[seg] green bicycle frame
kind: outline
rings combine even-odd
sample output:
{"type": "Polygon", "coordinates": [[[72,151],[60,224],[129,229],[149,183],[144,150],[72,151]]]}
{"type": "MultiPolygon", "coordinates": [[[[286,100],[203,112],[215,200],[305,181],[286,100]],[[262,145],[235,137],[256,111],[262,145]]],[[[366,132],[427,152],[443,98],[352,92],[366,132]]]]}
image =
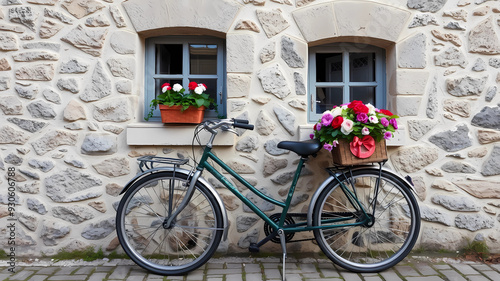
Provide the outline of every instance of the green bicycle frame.
{"type": "Polygon", "coordinates": [[[289,209],[298,180],[305,162],[304,158],[300,159],[290,188],[285,202],[279,201],[263,193],[243,178],[220,159],[211,152],[212,148],[210,146],[206,146],[196,170],[202,171],[205,169],[209,172],[257,215],[272,227],[276,231],[282,229],[286,232],[296,232],[309,231],[317,229],[327,229],[344,227],[349,226],[363,225],[369,220],[363,207],[357,198],[356,194],[348,188],[334,175],[335,179],[340,183],[340,186],[355,209],[362,212],[365,216],[365,220],[353,223],[337,224],[332,224],[352,219],[353,216],[324,219],[321,226],[307,226],[307,222],[303,223],[298,223],[291,225],[284,225],[285,219],[289,209]],[[278,224],[272,220],[260,209],[251,201],[247,198],[225,177],[218,171],[206,160],[212,160],[223,169],[260,198],[270,203],[283,208],[278,224]]]}

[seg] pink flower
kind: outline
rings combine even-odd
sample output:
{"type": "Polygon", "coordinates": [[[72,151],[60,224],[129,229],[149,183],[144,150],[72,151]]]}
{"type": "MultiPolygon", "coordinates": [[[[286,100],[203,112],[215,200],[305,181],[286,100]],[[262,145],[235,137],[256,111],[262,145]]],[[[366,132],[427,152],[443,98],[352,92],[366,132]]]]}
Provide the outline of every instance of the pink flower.
{"type": "Polygon", "coordinates": [[[332,144],[333,146],[334,147],[338,147],[336,146],[340,143],[336,140],[334,140],[332,144]]]}
{"type": "Polygon", "coordinates": [[[341,132],[345,135],[349,135],[353,130],[353,125],[354,125],[353,121],[348,119],[344,119],[344,121],[341,126],[341,132]]]}
{"type": "Polygon", "coordinates": [[[329,151],[330,151],[334,148],[333,147],[331,144],[325,143],[323,147],[325,149],[329,151]]]}
{"type": "Polygon", "coordinates": [[[363,127],[361,131],[362,135],[369,135],[370,133],[369,129],[367,127],[363,127]]]}
{"type": "Polygon", "coordinates": [[[356,117],[357,121],[364,123],[367,123],[368,119],[368,115],[365,113],[359,113],[356,117]]]}
{"type": "Polygon", "coordinates": [[[314,139],[314,134],[310,134],[310,139],[314,139]]]}
{"type": "Polygon", "coordinates": [[[380,119],[380,123],[385,127],[389,126],[389,120],[388,122],[387,118],[383,117],[380,119]]]}
{"type": "Polygon", "coordinates": [[[333,116],[330,112],[326,112],[325,115],[324,113],[321,119],[321,122],[323,126],[329,126],[331,124],[334,117],[333,116]]]}
{"type": "Polygon", "coordinates": [[[392,133],[388,131],[384,133],[384,139],[388,140],[392,138],[392,133]]]}
{"type": "Polygon", "coordinates": [[[316,130],[319,131],[321,130],[322,126],[322,124],[321,123],[317,123],[316,126],[316,130]]]}
{"type": "Polygon", "coordinates": [[[397,130],[398,128],[397,120],[393,118],[393,120],[392,118],[389,122],[394,128],[395,129],[397,130]]]}
{"type": "Polygon", "coordinates": [[[370,123],[377,124],[379,121],[376,116],[371,116],[367,119],[369,119],[370,123]]]}

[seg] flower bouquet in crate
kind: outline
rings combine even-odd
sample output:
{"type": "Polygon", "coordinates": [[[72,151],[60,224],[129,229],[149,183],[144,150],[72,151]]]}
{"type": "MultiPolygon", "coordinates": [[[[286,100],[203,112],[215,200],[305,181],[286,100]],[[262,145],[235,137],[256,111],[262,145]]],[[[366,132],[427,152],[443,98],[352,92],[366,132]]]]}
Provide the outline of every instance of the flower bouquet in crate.
{"type": "Polygon", "coordinates": [[[217,107],[213,99],[207,94],[204,92],[208,89],[205,84],[199,84],[195,82],[190,82],[188,86],[188,91],[186,91],[181,84],[175,84],[171,87],[169,83],[164,83],[161,87],[162,93],[157,98],[152,100],[150,106],[151,108],[148,116],[144,119],[149,120],[153,115],[154,109],[159,106],[161,117],[163,123],[190,123],[197,124],[203,121],[205,109],[213,106],[217,111],[217,107]]]}
{"type": "Polygon", "coordinates": [[[340,165],[355,165],[366,163],[383,161],[387,159],[387,154],[385,140],[392,138],[394,133],[398,128],[397,120],[398,116],[385,109],[378,109],[370,104],[363,104],[363,102],[354,100],[350,103],[338,106],[334,106],[332,110],[324,112],[321,118],[314,126],[314,133],[310,135],[312,139],[317,139],[323,144],[323,148],[332,152],[333,162],[340,165]]]}

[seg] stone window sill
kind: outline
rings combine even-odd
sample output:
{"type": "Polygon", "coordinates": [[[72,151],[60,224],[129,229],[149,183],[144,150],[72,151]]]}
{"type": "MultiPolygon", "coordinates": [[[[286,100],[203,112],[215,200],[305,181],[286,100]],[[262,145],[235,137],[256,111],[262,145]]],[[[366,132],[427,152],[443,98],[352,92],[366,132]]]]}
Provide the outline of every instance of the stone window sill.
{"type": "MultiPolygon", "coordinates": [[[[153,122],[133,123],[127,125],[127,145],[140,146],[184,146],[191,145],[194,133],[195,125],[166,125],[162,123],[153,122]]],[[[214,142],[214,146],[233,146],[235,142],[235,135],[230,133],[219,133],[214,142]]],[[[202,144],[206,143],[209,137],[209,133],[203,132],[199,134],[202,144]]]]}
{"type": "MultiPolygon", "coordinates": [[[[405,128],[401,125],[399,125],[399,127],[394,136],[395,137],[391,139],[386,142],[387,146],[394,147],[401,146],[405,145],[406,141],[406,132],[405,128]]],[[[305,140],[310,139],[309,135],[312,133],[314,124],[307,124],[305,125],[300,125],[299,128],[299,136],[300,140],[305,140]]]]}

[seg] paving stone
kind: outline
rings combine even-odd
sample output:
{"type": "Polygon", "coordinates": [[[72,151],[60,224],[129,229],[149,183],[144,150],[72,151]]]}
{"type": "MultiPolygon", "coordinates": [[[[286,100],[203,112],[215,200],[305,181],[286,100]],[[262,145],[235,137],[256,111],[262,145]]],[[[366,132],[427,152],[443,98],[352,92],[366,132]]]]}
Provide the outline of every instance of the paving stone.
{"type": "MultiPolygon", "coordinates": [[[[454,270],[441,270],[440,273],[444,275],[450,280],[463,281],[467,281],[464,277],[454,270]]],[[[497,278],[496,280],[498,280],[497,278]]]]}
{"type": "Polygon", "coordinates": [[[425,277],[408,277],[407,276],[406,281],[433,281],[442,280],[441,278],[434,276],[429,276],[425,277]]]}
{"type": "Polygon", "coordinates": [[[346,280],[353,281],[362,281],[358,274],[349,272],[341,272],[341,276],[346,280]]]}
{"type": "Polygon", "coordinates": [[[438,275],[438,273],[428,264],[414,264],[415,268],[420,272],[420,274],[425,276],[432,275],[438,275]]]}
{"type": "Polygon", "coordinates": [[[264,273],[267,279],[276,279],[281,278],[281,272],[277,269],[265,269],[264,273]]]}
{"type": "Polygon", "coordinates": [[[62,270],[60,270],[53,275],[57,275],[55,276],[59,275],[69,275],[74,271],[78,269],[75,267],[69,266],[71,267],[64,267],[60,269],[62,270]]]}
{"type": "Polygon", "coordinates": [[[228,274],[227,276],[226,274],[226,279],[224,280],[239,281],[243,281],[242,275],[240,274],[228,274]]]}
{"type": "Polygon", "coordinates": [[[244,272],[247,273],[260,273],[261,271],[261,269],[260,264],[244,264],[244,272]]]}
{"type": "Polygon", "coordinates": [[[259,281],[263,280],[263,276],[260,274],[246,274],[246,281],[259,281]]]}
{"type": "Polygon", "coordinates": [[[141,275],[136,275],[130,276],[125,280],[129,281],[133,281],[141,280],[145,279],[143,278],[147,276],[146,275],[148,274],[144,273],[141,275]]]}
{"type": "Polygon", "coordinates": [[[495,271],[481,271],[481,273],[485,275],[491,279],[492,280],[500,280],[500,273],[499,273],[495,271]]]}
{"type": "Polygon", "coordinates": [[[45,275],[52,275],[55,271],[59,269],[60,268],[54,267],[48,267],[41,269],[38,271],[37,272],[37,276],[38,274],[45,275]]]}
{"type": "Polygon", "coordinates": [[[93,272],[95,268],[93,267],[82,267],[80,268],[73,274],[77,275],[86,274],[88,275],[92,273],[92,270],[93,272]]]}
{"type": "Polygon", "coordinates": [[[488,281],[491,280],[481,275],[466,275],[466,278],[470,281],[488,281]]]}
{"type": "Polygon", "coordinates": [[[242,264],[228,263],[226,263],[226,268],[235,269],[240,269],[242,268],[242,264]]]}
{"type": "Polygon", "coordinates": [[[452,268],[453,267],[459,272],[463,275],[473,275],[480,274],[479,272],[474,269],[474,268],[469,265],[465,264],[452,264],[452,268]]]}
{"type": "Polygon", "coordinates": [[[395,273],[392,269],[381,272],[380,275],[387,281],[401,281],[404,279],[402,279],[398,276],[396,272],[395,273]]]}
{"type": "Polygon", "coordinates": [[[59,276],[55,276],[49,277],[48,281],[49,280],[58,280],[62,281],[79,280],[85,280],[87,279],[87,275],[61,275],[59,276]]]}
{"type": "Polygon", "coordinates": [[[88,280],[89,281],[101,281],[105,279],[107,274],[108,273],[96,273],[92,274],[88,280]]]}
{"type": "Polygon", "coordinates": [[[395,268],[401,275],[406,277],[407,276],[420,276],[420,274],[414,269],[410,266],[396,266],[395,268]]]}
{"type": "MultiPolygon", "coordinates": [[[[46,275],[41,275],[37,274],[29,278],[30,281],[43,281],[45,280],[50,276],[46,275]]],[[[3,280],[2,278],[1,280],[3,280]]]]}
{"type": "Polygon", "coordinates": [[[124,279],[128,274],[131,268],[132,267],[126,266],[118,266],[108,278],[111,279],[124,279]]]}
{"type": "Polygon", "coordinates": [[[470,266],[474,267],[473,268],[481,272],[486,271],[490,271],[491,269],[490,267],[484,264],[474,264],[470,266]]]}
{"type": "Polygon", "coordinates": [[[370,277],[366,277],[365,276],[364,281],[384,281],[381,277],[377,276],[371,276],[370,277]]]}
{"type": "Polygon", "coordinates": [[[18,271],[15,275],[9,278],[11,280],[24,280],[29,277],[29,276],[34,274],[34,271],[24,270],[20,271],[18,271]]]}
{"type": "Polygon", "coordinates": [[[433,265],[434,268],[438,270],[444,270],[451,269],[450,265],[446,264],[440,264],[436,265],[433,265]]]}

